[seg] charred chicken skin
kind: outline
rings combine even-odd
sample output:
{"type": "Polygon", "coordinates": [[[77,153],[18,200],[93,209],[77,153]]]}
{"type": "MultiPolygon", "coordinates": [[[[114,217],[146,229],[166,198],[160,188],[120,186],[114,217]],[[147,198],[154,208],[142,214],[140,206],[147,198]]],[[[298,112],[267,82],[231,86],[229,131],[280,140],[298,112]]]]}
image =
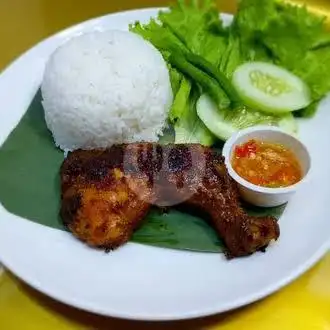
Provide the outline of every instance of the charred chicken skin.
{"type": "Polygon", "coordinates": [[[136,228],[140,225],[152,205],[163,207],[185,204],[189,208],[196,208],[208,214],[212,225],[225,243],[228,257],[238,257],[248,255],[266,247],[273,240],[279,238],[279,226],[273,217],[249,217],[240,206],[236,183],[232,180],[227,171],[222,158],[211,149],[197,144],[180,145],[176,144],[162,145],[150,143],[117,144],[108,149],[84,151],[78,150],[70,153],[63,163],[61,169],[61,189],[62,193],[61,214],[64,223],[75,236],[90,245],[112,250],[128,241],[136,228]]]}

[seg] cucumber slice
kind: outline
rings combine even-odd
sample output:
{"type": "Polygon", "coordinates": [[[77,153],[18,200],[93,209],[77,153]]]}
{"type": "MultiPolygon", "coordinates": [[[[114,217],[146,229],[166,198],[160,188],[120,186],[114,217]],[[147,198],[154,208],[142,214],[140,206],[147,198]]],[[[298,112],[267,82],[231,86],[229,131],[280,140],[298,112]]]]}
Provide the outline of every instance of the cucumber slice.
{"type": "Polygon", "coordinates": [[[269,115],[261,112],[250,110],[248,108],[244,107],[233,109],[223,110],[219,110],[214,102],[207,94],[203,94],[199,99],[196,106],[198,115],[205,125],[215,136],[224,141],[241,129],[257,125],[267,125],[279,127],[291,135],[296,135],[298,129],[297,124],[292,114],[290,113],[278,116],[269,115]]]}
{"type": "Polygon", "coordinates": [[[270,63],[262,62],[248,62],[238,67],[233,74],[233,84],[239,95],[246,105],[264,112],[275,114],[285,113],[301,109],[307,107],[311,102],[310,90],[306,84],[297,76],[285,69],[270,63]]]}

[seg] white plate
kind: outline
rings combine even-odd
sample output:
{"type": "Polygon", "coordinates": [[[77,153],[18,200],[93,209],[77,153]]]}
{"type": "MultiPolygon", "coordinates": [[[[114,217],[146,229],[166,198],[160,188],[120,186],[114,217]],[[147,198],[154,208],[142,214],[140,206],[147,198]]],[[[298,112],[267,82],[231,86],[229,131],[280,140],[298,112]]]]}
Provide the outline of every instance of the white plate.
{"type": "MultiPolygon", "coordinates": [[[[258,253],[250,257],[229,261],[219,254],[194,253],[150,247],[131,243],[112,253],[106,254],[89,248],[75,239],[68,233],[39,225],[8,213],[0,205],[0,258],[4,265],[25,281],[37,289],[62,302],[87,310],[106,315],[124,318],[158,320],[183,319],[203,316],[225,311],[247,304],[264,297],[284,286],[308,269],[326,253],[330,236],[329,204],[330,198],[330,176],[327,144],[330,140],[330,115],[328,98],[322,105],[316,117],[300,124],[302,139],[310,149],[313,161],[311,180],[295,196],[280,219],[281,237],[277,243],[269,247],[266,254],[258,253]]],[[[89,30],[126,29],[128,24],[137,20],[147,21],[150,16],[157,14],[157,9],[146,9],[114,14],[89,21],[64,31],[42,42],[23,55],[0,75],[0,142],[1,144],[23,115],[39,86],[46,61],[53,50],[67,38],[89,30]]]]}

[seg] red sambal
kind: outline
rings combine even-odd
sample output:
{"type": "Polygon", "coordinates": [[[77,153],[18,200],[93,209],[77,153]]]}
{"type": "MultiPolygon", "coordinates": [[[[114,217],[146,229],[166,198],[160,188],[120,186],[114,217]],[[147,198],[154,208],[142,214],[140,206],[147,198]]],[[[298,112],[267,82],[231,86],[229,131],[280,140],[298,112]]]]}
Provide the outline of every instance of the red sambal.
{"type": "Polygon", "coordinates": [[[236,146],[233,154],[232,163],[233,169],[243,178],[251,183],[259,186],[275,188],[290,186],[298,182],[302,179],[302,169],[294,153],[280,144],[260,141],[252,139],[243,144],[236,146]]]}

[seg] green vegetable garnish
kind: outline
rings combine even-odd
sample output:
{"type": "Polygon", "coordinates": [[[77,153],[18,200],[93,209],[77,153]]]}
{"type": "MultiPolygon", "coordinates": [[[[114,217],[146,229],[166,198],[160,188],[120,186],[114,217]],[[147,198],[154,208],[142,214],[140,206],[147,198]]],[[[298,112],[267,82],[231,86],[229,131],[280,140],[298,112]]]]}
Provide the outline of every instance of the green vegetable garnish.
{"type": "Polygon", "coordinates": [[[285,69],[270,63],[260,62],[249,62],[238,67],[233,74],[233,82],[239,95],[246,105],[253,109],[257,109],[264,112],[272,114],[280,114],[301,109],[307,106],[311,103],[309,88],[300,78],[285,69]]]}
{"type": "Polygon", "coordinates": [[[201,86],[205,92],[209,93],[216,102],[220,109],[228,108],[230,104],[230,101],[215,79],[205,73],[197,68],[186,60],[184,56],[178,53],[172,53],[169,58],[169,62],[180,71],[186,75],[201,86]]]}
{"type": "Polygon", "coordinates": [[[186,56],[187,60],[202,70],[215,79],[225,92],[228,97],[233,104],[233,108],[241,104],[241,101],[239,97],[230,80],[226,77],[224,73],[220,71],[217,67],[202,57],[191,53],[187,53],[186,56]]]}
{"type": "MultiPolygon", "coordinates": [[[[210,141],[211,131],[221,139],[228,139],[230,133],[242,128],[259,124],[266,124],[279,126],[290,132],[296,132],[297,126],[292,114],[282,115],[282,113],[293,111],[296,117],[312,117],[318,108],[318,104],[330,89],[330,75],[325,74],[330,70],[330,37],[325,25],[325,19],[310,12],[303,6],[296,6],[274,0],[241,0],[238,5],[238,10],[231,25],[226,28],[219,16],[219,11],[214,0],[177,0],[176,4],[172,5],[169,10],[159,12],[157,19],[153,19],[146,25],[136,23],[130,27],[131,31],[139,34],[159,49],[168,64],[173,91],[175,98],[169,119],[176,132],[183,132],[196,122],[196,112],[206,125],[200,132],[205,132],[195,142],[210,141]],[[276,75],[280,70],[252,70],[250,79],[245,79],[244,72],[237,69],[243,68],[246,62],[262,62],[265,67],[268,63],[283,68],[286,74],[276,75]],[[197,111],[195,99],[202,95],[206,95],[214,107],[197,106],[197,111]]],[[[180,142],[191,141],[185,132],[175,139],[180,142]]]]}
{"type": "Polygon", "coordinates": [[[176,95],[169,117],[170,121],[174,127],[175,133],[175,143],[201,143],[202,145],[209,146],[213,145],[215,141],[215,137],[208,129],[205,125],[199,118],[197,115],[196,107],[196,103],[199,96],[199,92],[197,87],[192,85],[189,79],[183,78],[178,92],[176,95]]]}
{"type": "Polygon", "coordinates": [[[308,11],[305,6],[296,6],[275,1],[276,0],[242,0],[239,5],[239,10],[235,17],[232,29],[238,36],[244,48],[248,48],[250,52],[244,51],[245,60],[250,61],[261,60],[275,63],[287,69],[301,78],[309,87],[311,91],[312,105],[307,108],[300,111],[300,116],[305,116],[309,117],[313,115],[317,108],[316,104],[330,91],[330,76],[325,73],[330,71],[330,38],[329,33],[326,28],[325,17],[318,16],[308,11]]]}
{"type": "Polygon", "coordinates": [[[230,110],[227,109],[219,110],[214,102],[204,93],[199,99],[197,103],[197,113],[199,117],[210,131],[221,140],[226,140],[233,134],[237,132],[241,129],[256,125],[270,125],[279,127],[290,134],[296,135],[297,130],[297,126],[293,116],[291,113],[279,116],[274,116],[270,114],[266,114],[258,111],[252,110],[245,106],[238,107],[230,110]]]}
{"type": "Polygon", "coordinates": [[[201,56],[213,64],[217,67],[219,66],[221,59],[221,55],[225,50],[227,46],[227,32],[224,28],[222,22],[219,18],[219,11],[214,0],[210,0],[198,1],[199,0],[188,1],[182,0],[178,0],[176,4],[170,7],[170,11],[164,12],[160,12],[159,16],[159,20],[163,23],[164,27],[178,37],[183,44],[193,53],[201,56]]]}
{"type": "Polygon", "coordinates": [[[235,92],[232,87],[228,87],[231,83],[218,69],[221,58],[221,49],[225,50],[226,46],[227,32],[223,27],[216,7],[213,1],[187,3],[183,1],[178,1],[177,5],[173,6],[169,12],[159,12],[158,22],[153,19],[146,25],[142,25],[138,22],[130,26],[130,31],[137,33],[150,42],[161,51],[164,58],[168,63],[173,93],[175,97],[169,117],[170,124],[174,127],[177,142],[197,142],[207,145],[213,144],[215,140],[214,136],[206,127],[198,117],[196,110],[196,102],[202,91],[209,94],[220,108],[228,108],[232,101],[231,97],[235,92]],[[233,94],[228,93],[228,89],[233,94]]]}

